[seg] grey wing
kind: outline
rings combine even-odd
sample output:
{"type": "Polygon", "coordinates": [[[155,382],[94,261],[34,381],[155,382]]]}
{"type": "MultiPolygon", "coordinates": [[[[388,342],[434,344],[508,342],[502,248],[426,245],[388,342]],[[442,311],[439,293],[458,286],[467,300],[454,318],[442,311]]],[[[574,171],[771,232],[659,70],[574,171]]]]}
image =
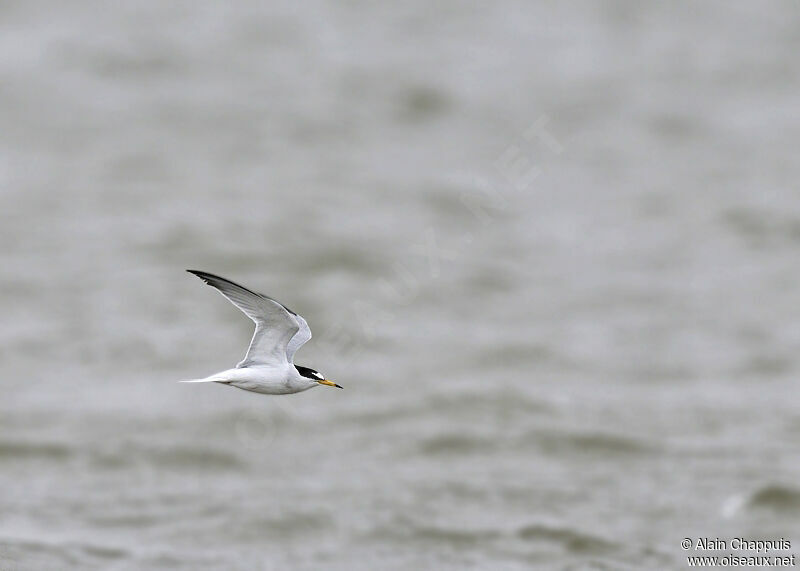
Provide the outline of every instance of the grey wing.
{"type": "Polygon", "coordinates": [[[207,284],[213,287],[250,318],[257,325],[246,356],[236,367],[241,367],[260,364],[273,365],[291,362],[287,358],[288,344],[301,328],[295,315],[277,301],[252,291],[224,278],[204,272],[193,270],[186,270],[202,279],[207,284]]]}
{"type": "Polygon", "coordinates": [[[299,329],[289,342],[287,346],[287,354],[286,356],[289,363],[293,363],[294,355],[299,348],[312,338],[312,334],[310,329],[304,318],[294,313],[294,316],[298,323],[299,329]]]}

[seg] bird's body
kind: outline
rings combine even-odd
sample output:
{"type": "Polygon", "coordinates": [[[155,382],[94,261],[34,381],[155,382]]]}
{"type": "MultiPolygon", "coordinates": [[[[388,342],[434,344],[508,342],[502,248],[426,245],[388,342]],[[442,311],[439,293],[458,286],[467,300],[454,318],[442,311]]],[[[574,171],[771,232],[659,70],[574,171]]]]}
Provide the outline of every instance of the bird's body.
{"type": "Polygon", "coordinates": [[[304,391],[318,385],[317,381],[303,377],[294,366],[280,367],[258,366],[234,368],[219,372],[204,379],[188,380],[182,382],[216,382],[233,386],[245,390],[265,394],[289,394],[304,391]]]}
{"type": "Polygon", "coordinates": [[[255,322],[256,328],[246,356],[235,368],[225,370],[205,378],[183,381],[196,383],[215,382],[258,393],[275,395],[301,392],[320,385],[340,387],[314,370],[293,363],[294,353],[311,338],[311,331],[304,319],[275,300],[215,275],[193,270],[187,270],[213,287],[255,322]]]}

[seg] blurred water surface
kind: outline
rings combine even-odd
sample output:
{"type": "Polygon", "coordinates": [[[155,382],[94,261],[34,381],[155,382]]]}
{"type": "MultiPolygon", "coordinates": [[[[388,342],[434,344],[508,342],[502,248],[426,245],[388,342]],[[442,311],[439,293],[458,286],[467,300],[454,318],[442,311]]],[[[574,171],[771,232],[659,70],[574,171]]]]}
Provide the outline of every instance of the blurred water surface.
{"type": "Polygon", "coordinates": [[[800,543],[800,421],[796,385],[800,361],[800,257],[798,7],[795,3],[481,2],[415,2],[393,5],[345,2],[199,4],[6,1],[0,7],[0,306],[0,569],[374,569],[683,568],[682,537],[785,537],[800,543]],[[218,386],[186,386],[174,382],[227,368],[240,359],[251,334],[249,321],[182,269],[189,267],[220,273],[279,299],[308,318],[316,337],[296,357],[346,386],[273,399],[218,386]]]}

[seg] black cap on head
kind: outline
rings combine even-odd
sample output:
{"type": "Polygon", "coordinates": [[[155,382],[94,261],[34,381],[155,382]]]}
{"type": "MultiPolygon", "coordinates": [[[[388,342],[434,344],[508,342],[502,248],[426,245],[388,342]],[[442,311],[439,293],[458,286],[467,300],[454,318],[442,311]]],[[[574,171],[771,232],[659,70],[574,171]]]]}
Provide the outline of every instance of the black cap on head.
{"type": "Polygon", "coordinates": [[[299,365],[295,365],[296,370],[297,369],[301,376],[314,380],[324,380],[324,376],[317,371],[313,369],[299,365]]]}

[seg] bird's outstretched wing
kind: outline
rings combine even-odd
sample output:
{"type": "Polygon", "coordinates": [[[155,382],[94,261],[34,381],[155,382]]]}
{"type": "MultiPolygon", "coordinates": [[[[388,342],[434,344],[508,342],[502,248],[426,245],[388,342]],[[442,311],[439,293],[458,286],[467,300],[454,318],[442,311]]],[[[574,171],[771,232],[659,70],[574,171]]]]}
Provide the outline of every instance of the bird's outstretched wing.
{"type": "Polygon", "coordinates": [[[294,344],[291,354],[311,337],[306,321],[272,298],[259,294],[222,277],[196,270],[187,270],[217,290],[232,303],[256,323],[256,328],[247,353],[243,361],[238,364],[238,368],[254,365],[277,365],[291,362],[290,345],[294,344]],[[295,338],[301,336],[304,329],[308,332],[307,337],[295,343],[295,338]]]}

